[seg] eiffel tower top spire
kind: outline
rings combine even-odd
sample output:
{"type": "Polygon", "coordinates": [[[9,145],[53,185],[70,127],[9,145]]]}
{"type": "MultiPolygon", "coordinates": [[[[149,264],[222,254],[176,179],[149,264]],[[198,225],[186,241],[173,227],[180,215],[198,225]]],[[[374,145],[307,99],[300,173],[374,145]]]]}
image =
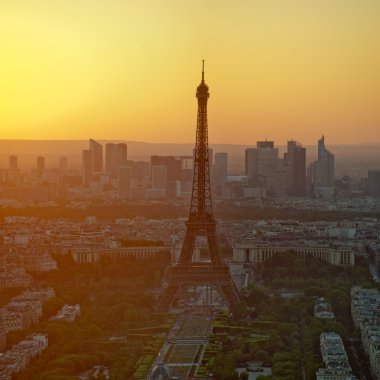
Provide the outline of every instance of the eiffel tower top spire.
{"type": "Polygon", "coordinates": [[[202,60],[202,78],[201,82],[197,88],[196,98],[197,97],[198,98],[198,102],[200,106],[206,106],[207,100],[209,97],[209,89],[204,80],[204,64],[205,60],[202,60]]]}

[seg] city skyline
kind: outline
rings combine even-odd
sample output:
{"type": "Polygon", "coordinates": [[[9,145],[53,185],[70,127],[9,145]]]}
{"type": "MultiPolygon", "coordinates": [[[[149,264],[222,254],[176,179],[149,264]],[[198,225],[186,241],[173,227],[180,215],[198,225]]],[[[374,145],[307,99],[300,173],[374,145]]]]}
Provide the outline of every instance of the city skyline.
{"type": "Polygon", "coordinates": [[[0,17],[3,65],[0,75],[2,81],[0,119],[3,139],[82,139],[92,136],[99,141],[105,139],[184,143],[193,141],[194,116],[193,83],[197,80],[202,58],[206,59],[206,74],[211,87],[210,130],[210,143],[241,143],[269,138],[282,144],[293,138],[307,145],[313,143],[323,134],[328,134],[330,145],[375,142],[380,142],[379,115],[380,91],[379,55],[380,29],[377,22],[380,4],[374,1],[362,3],[347,1],[308,3],[294,0],[281,5],[273,1],[203,3],[198,1],[186,5],[168,1],[155,5],[145,1],[137,3],[92,1],[56,3],[40,0],[32,9],[26,1],[3,1],[0,17]]]}

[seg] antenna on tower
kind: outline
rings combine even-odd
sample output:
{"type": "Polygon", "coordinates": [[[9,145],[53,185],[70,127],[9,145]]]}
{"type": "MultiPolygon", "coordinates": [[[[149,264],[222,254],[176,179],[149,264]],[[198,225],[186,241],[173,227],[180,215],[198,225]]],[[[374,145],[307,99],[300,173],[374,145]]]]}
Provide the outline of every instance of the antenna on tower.
{"type": "Polygon", "coordinates": [[[202,63],[202,82],[204,82],[204,64],[205,60],[203,58],[202,63]]]}

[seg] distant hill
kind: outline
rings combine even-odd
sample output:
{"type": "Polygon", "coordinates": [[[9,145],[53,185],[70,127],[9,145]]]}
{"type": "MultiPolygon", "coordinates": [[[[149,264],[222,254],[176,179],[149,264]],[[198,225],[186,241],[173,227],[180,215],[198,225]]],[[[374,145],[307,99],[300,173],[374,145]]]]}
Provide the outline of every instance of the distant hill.
{"type": "MultiPolygon", "coordinates": [[[[80,167],[81,163],[81,151],[88,148],[88,140],[0,140],[0,168],[7,168],[9,155],[14,154],[18,156],[20,168],[25,168],[34,167],[36,158],[39,154],[46,157],[46,167],[50,167],[57,166],[58,157],[62,155],[67,155],[70,167],[80,167]]],[[[380,168],[380,143],[372,144],[342,145],[327,145],[328,149],[335,154],[336,168],[337,173],[365,173],[368,168],[380,168]]],[[[135,160],[149,160],[149,157],[154,154],[161,155],[191,155],[194,147],[194,143],[177,144],[173,143],[152,143],[133,141],[125,141],[128,145],[128,158],[135,160]]],[[[232,173],[242,173],[244,170],[244,152],[247,147],[254,147],[256,144],[248,145],[224,144],[210,144],[210,146],[215,152],[227,152],[229,157],[229,171],[232,173]]],[[[308,163],[316,160],[317,150],[316,146],[306,146],[307,150],[307,159],[308,163]]],[[[285,146],[278,146],[281,157],[286,148],[285,146]]],[[[110,142],[121,142],[110,140],[96,140],[103,144],[110,142]]]]}

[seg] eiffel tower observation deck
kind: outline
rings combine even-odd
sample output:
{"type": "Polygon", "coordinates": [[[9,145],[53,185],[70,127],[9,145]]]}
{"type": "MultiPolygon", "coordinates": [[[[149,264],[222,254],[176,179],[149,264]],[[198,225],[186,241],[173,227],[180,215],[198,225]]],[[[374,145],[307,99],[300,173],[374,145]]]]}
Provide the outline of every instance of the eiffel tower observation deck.
{"type": "Polygon", "coordinates": [[[207,104],[209,96],[209,90],[204,78],[204,60],[202,66],[202,77],[201,82],[197,88],[196,96],[198,101],[196,139],[194,155],[194,168],[191,203],[189,216],[186,226],[186,232],[178,264],[170,268],[168,272],[168,285],[164,290],[158,302],[157,311],[162,312],[169,310],[173,303],[184,289],[194,286],[214,286],[231,309],[239,302],[239,294],[232,280],[228,267],[224,262],[221,256],[216,229],[216,224],[213,214],[212,199],[210,181],[210,174],[208,140],[207,104]],[[210,258],[210,262],[193,262],[193,255],[197,237],[206,237],[210,258]]]}

